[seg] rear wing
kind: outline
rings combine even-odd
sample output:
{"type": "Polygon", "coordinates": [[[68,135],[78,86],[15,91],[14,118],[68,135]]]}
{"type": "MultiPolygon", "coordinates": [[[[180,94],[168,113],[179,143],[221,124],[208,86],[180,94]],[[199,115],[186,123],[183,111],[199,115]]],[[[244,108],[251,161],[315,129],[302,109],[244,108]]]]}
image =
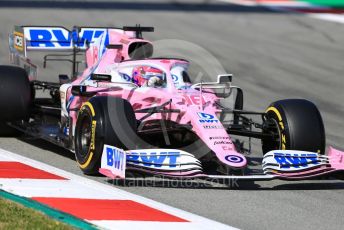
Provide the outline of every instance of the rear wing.
{"type": "MultiPolygon", "coordinates": [[[[142,32],[150,32],[154,31],[154,27],[141,27],[138,25],[135,27],[125,27],[121,28],[109,27],[79,27],[75,26],[70,30],[61,26],[15,26],[13,32],[9,36],[10,61],[12,64],[20,66],[26,69],[30,78],[35,79],[36,71],[37,67],[31,63],[28,57],[28,51],[52,51],[54,52],[59,51],[72,52],[73,75],[75,75],[77,67],[76,58],[76,54],[80,52],[86,51],[91,44],[97,41],[100,37],[104,36],[104,42],[103,46],[106,47],[109,45],[109,30],[124,34],[133,38],[142,38],[142,32]]],[[[46,55],[44,61],[49,60],[55,60],[52,56],[62,56],[54,54],[52,55],[46,55]]]]}
{"type": "Polygon", "coordinates": [[[15,26],[14,32],[10,36],[10,48],[22,54],[26,55],[26,51],[34,50],[41,51],[52,51],[50,50],[59,51],[57,50],[66,51],[71,51],[75,48],[82,50],[86,50],[90,44],[95,42],[100,37],[104,34],[107,36],[105,45],[109,45],[108,30],[114,30],[120,33],[126,34],[131,37],[142,38],[142,32],[154,32],[154,27],[140,27],[139,25],[135,27],[130,27],[126,26],[122,28],[108,27],[80,27],[74,26],[71,31],[61,26],[15,26]]]}
{"type": "Polygon", "coordinates": [[[117,28],[93,27],[75,27],[71,30],[66,29],[65,27],[57,26],[16,26],[12,34],[10,34],[10,49],[19,53],[25,56],[27,51],[35,50],[38,51],[71,51],[75,48],[82,50],[86,50],[90,43],[92,43],[98,38],[108,31],[108,29],[113,29],[119,31],[117,32],[125,33],[125,31],[121,29],[117,28]]]}

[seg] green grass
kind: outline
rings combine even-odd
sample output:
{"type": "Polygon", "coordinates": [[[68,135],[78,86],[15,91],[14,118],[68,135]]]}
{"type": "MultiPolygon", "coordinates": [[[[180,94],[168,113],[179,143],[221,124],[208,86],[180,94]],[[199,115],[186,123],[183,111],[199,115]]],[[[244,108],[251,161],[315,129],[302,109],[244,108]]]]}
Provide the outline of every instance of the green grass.
{"type": "Polygon", "coordinates": [[[299,0],[297,1],[302,1],[312,3],[318,5],[328,6],[335,7],[344,7],[344,0],[299,0]]]}
{"type": "Polygon", "coordinates": [[[0,230],[12,230],[33,229],[38,230],[43,229],[70,230],[75,229],[75,228],[60,222],[49,217],[40,212],[23,206],[12,201],[7,200],[0,197],[0,230]]]}

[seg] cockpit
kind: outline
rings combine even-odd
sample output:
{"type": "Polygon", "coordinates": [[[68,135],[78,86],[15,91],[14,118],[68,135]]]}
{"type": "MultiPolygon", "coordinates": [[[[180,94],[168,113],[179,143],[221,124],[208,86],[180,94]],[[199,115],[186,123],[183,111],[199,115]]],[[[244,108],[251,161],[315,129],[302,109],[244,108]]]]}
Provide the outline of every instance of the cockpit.
{"type": "Polygon", "coordinates": [[[163,63],[161,67],[155,63],[137,63],[130,65],[126,64],[121,66],[116,66],[111,70],[112,82],[122,83],[133,83],[139,87],[143,87],[166,88],[168,85],[173,86],[177,89],[185,89],[191,87],[191,81],[189,76],[187,72],[188,64],[179,62],[180,63],[172,63],[168,64],[169,60],[162,60],[158,62],[158,64],[163,63]],[[165,71],[168,71],[165,69],[169,69],[169,73],[165,71]]]}
{"type": "Polygon", "coordinates": [[[132,83],[139,87],[146,87],[163,88],[167,86],[166,72],[161,69],[154,67],[150,65],[144,65],[132,65],[128,66],[116,67],[111,70],[112,82],[121,83],[132,83]]]}

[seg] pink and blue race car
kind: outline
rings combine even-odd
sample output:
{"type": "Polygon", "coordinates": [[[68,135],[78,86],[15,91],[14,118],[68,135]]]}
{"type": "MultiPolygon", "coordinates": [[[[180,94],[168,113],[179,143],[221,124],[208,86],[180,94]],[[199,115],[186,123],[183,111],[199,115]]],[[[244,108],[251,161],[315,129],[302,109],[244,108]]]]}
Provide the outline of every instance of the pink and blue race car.
{"type": "Polygon", "coordinates": [[[111,178],[124,178],[131,172],[175,178],[237,178],[257,180],[282,179],[288,180],[305,179],[332,173],[341,174],[344,169],[344,153],[331,147],[325,155],[325,131],[320,112],[312,102],[302,99],[289,99],[273,102],[264,113],[243,110],[243,90],[232,84],[232,74],[219,75],[214,82],[194,82],[188,72],[189,62],[183,59],[153,57],[153,43],[142,38],[142,32],[152,32],[154,28],[141,26],[117,28],[85,27],[75,27],[70,31],[63,27],[37,26],[16,26],[9,39],[11,66],[0,66],[0,80],[2,89],[0,93],[0,118],[2,135],[13,133],[14,129],[49,141],[74,152],[77,163],[85,174],[101,173],[111,178]],[[73,67],[71,76],[59,75],[59,82],[40,81],[37,77],[37,67],[27,55],[33,51],[52,52],[44,56],[44,66],[49,62],[71,62],[73,67]],[[238,136],[261,139],[263,155],[262,174],[244,174],[250,158],[244,154],[248,151],[238,139],[233,138],[238,136]],[[49,97],[36,96],[39,90],[49,91],[49,97]],[[79,73],[80,66],[84,63],[86,67],[79,73]],[[80,54],[85,54],[85,58],[80,61],[80,54]],[[251,117],[256,117],[259,122],[254,121],[251,117]]]}

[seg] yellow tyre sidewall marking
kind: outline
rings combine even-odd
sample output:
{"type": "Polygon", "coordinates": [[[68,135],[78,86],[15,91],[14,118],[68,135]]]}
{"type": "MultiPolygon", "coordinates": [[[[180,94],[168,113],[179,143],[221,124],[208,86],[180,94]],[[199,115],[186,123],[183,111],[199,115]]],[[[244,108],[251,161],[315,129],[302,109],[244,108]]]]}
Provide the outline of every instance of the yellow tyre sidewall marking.
{"type": "Polygon", "coordinates": [[[282,150],[286,150],[286,138],[285,134],[281,133],[284,132],[285,128],[283,122],[282,117],[278,109],[274,107],[269,107],[266,111],[266,113],[271,112],[275,113],[279,121],[278,122],[280,129],[279,128],[280,139],[281,137],[280,145],[282,150]]]}
{"type": "Polygon", "coordinates": [[[280,123],[282,121],[282,117],[279,111],[274,107],[270,107],[266,110],[266,114],[267,113],[270,111],[274,112],[277,116],[279,120],[280,123]]]}
{"type": "Polygon", "coordinates": [[[89,166],[90,163],[93,157],[93,152],[90,152],[89,156],[86,162],[83,164],[78,163],[80,168],[84,169],[89,166]]]}
{"type": "Polygon", "coordinates": [[[86,106],[90,109],[92,117],[96,116],[95,115],[95,111],[92,104],[90,102],[86,102],[82,105],[81,109],[82,108],[81,110],[86,106]]]}
{"type": "MultiPolygon", "coordinates": [[[[81,164],[78,162],[80,168],[84,169],[89,166],[89,165],[92,160],[94,154],[93,152],[95,145],[95,135],[96,121],[92,120],[91,135],[90,151],[89,156],[85,163],[81,164]]],[[[92,117],[96,116],[95,115],[95,111],[92,104],[90,102],[86,102],[82,105],[81,110],[82,110],[86,107],[88,107],[90,109],[92,117]]]]}

